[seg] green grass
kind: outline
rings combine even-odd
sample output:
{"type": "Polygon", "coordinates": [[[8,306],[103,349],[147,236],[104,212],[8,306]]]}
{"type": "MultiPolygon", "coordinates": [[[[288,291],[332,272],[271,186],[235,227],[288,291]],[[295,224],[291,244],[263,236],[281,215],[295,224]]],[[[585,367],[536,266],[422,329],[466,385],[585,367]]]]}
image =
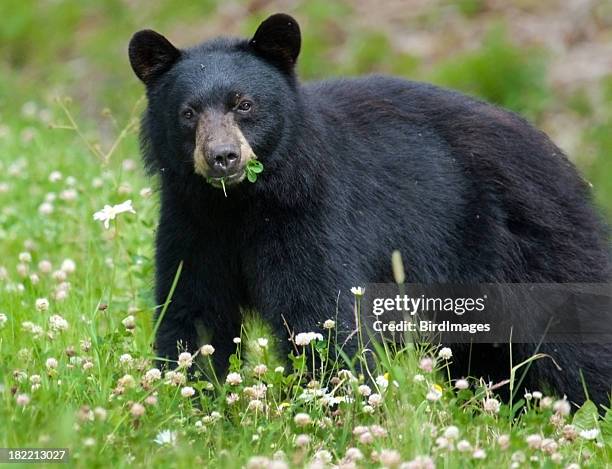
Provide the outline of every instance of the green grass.
{"type": "Polygon", "coordinates": [[[591,403],[573,416],[555,415],[550,398],[518,401],[512,409],[503,403],[497,412],[485,411],[485,401],[495,395],[477,380],[470,380],[470,389],[457,390],[447,378],[447,361],[438,358],[434,372],[419,369],[420,359],[438,353],[431,348],[379,351],[371,375],[375,382],[388,381],[386,388],[370,385],[372,393],[381,394],[380,404],[367,408],[369,397],[358,392],[364,378],[354,371],[355,383],[340,369],[350,367],[342,357],[335,357],[326,345],[334,330],[319,328],[324,339],[311,345],[323,358],[324,371],[306,360],[301,346],[293,353],[292,366],[277,372],[277,367],[286,362],[274,352],[274,339],[257,320],[249,320],[231,362],[231,371],[242,375],[242,384],[230,385],[221,377],[173,386],[164,379],[149,382],[143,377],[152,367],[152,245],[157,202],[136,161],[136,138],[129,119],[112,133],[114,138],[129,130],[109,155],[111,144],[95,147],[95,128],[71,130],[65,108],[75,123],[81,121],[66,101],[44,110],[29,102],[20,113],[5,122],[1,146],[0,236],[4,277],[1,282],[0,311],[7,316],[0,333],[0,421],[5,422],[0,431],[0,447],[69,447],[72,465],[84,467],[162,466],[257,467],[257,457],[279,460],[278,465],[301,466],[319,459],[338,463],[357,453],[359,467],[379,467],[378,459],[411,461],[420,456],[431,458],[438,467],[509,466],[512,461],[528,460],[534,467],[573,463],[600,468],[611,460],[612,413],[598,420],[591,403]],[[107,230],[92,215],[106,204],[116,204],[131,198],[136,213],[119,214],[107,230]],[[579,436],[568,442],[562,435],[594,428],[600,432],[593,441],[579,436]],[[529,448],[529,435],[545,437],[545,448],[529,448]],[[58,315],[69,323],[67,330],[54,330],[58,315]],[[49,310],[36,309],[39,298],[49,299],[49,310]],[[41,204],[51,199],[52,213],[41,213],[41,204]],[[195,397],[182,397],[185,385],[194,388],[195,397]],[[270,339],[267,349],[256,345],[261,336],[270,339]],[[162,435],[172,435],[168,444],[157,444],[162,435]],[[334,407],[324,404],[332,397],[341,401],[334,407]],[[227,403],[232,392],[239,396],[238,403],[227,403]],[[61,266],[67,258],[75,262],[74,273],[68,264],[61,266]],[[258,399],[254,397],[261,384],[266,389],[258,399]],[[55,359],[58,366],[48,367],[49,359],[55,359]],[[50,270],[41,261],[53,264],[50,270]]]}
{"type": "MultiPolygon", "coordinates": [[[[139,160],[136,132],[142,89],[129,68],[124,47],[135,29],[151,26],[169,34],[215,24],[219,2],[155,2],[142,9],[137,2],[7,1],[2,4],[4,15],[0,33],[0,229],[0,405],[0,447],[44,446],[70,448],[71,465],[81,467],[243,467],[303,467],[317,460],[348,464],[351,454],[357,467],[380,467],[397,456],[403,463],[429,457],[437,467],[564,467],[573,463],[595,468],[610,466],[612,453],[612,412],[598,419],[591,403],[573,415],[555,415],[554,398],[522,400],[522,389],[513,407],[502,404],[497,413],[484,410],[496,393],[472,378],[469,389],[459,390],[447,379],[447,362],[439,358],[432,373],[418,368],[423,357],[436,357],[438,351],[429,347],[377,352],[372,377],[391,383],[384,390],[369,386],[383,398],[372,410],[359,390],[363,377],[352,383],[340,368],[351,368],[342,357],[334,357],[326,342],[333,330],[319,329],[325,340],[312,344],[324,357],[325,370],[315,369],[297,347],[290,366],[274,351],[275,339],[255,317],[248,320],[230,367],[244,379],[238,386],[226,384],[223,376],[174,386],[162,379],[148,383],[142,379],[153,366],[153,240],[158,206],[155,182],[144,177],[139,160]],[[120,214],[107,231],[93,213],[131,199],[136,213],[120,214]],[[600,431],[594,440],[568,435],[592,428],[600,431]],[[301,426],[294,419],[299,413],[309,414],[311,422],[301,426]],[[194,387],[195,395],[187,399],[180,394],[184,386],[194,387]],[[39,311],[35,302],[48,298],[49,310],[39,311]],[[159,435],[172,435],[172,443],[156,444],[159,435]],[[253,399],[260,384],[266,384],[265,396],[253,399]],[[261,336],[270,339],[266,350],[256,344],[261,336]],[[54,314],[68,321],[67,330],[54,331],[62,322],[54,314]],[[332,408],[324,404],[332,396],[342,401],[332,408]],[[268,369],[258,378],[254,371],[263,363],[268,369]],[[226,400],[233,392],[241,397],[234,405],[226,400]],[[544,447],[536,448],[537,436],[544,438],[544,447]],[[54,99],[62,94],[72,96],[72,101],[54,99]],[[58,361],[55,369],[47,366],[49,358],[58,361]]],[[[612,81],[605,79],[597,95],[582,87],[566,97],[545,82],[546,51],[519,48],[499,29],[494,29],[479,48],[425,65],[418,57],[396,50],[390,32],[352,26],[350,2],[298,2],[295,12],[305,33],[299,71],[306,79],[374,72],[394,73],[447,85],[517,110],[538,122],[555,111],[577,116],[582,124],[576,158],[594,187],[597,202],[612,216],[611,159],[612,81]]],[[[257,10],[232,28],[249,35],[268,12],[257,10]]],[[[457,8],[466,18],[478,17],[484,2],[463,0],[457,8]]]]}

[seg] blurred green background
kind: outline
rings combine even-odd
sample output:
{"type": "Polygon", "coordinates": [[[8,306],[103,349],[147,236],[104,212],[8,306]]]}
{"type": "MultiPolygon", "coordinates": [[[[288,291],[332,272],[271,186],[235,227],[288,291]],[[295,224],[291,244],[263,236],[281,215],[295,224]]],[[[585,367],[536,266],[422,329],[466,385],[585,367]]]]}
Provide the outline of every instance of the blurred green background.
{"type": "Polygon", "coordinates": [[[594,188],[598,203],[612,218],[612,0],[462,0],[454,2],[443,0],[272,1],[68,0],[1,0],[0,13],[0,136],[16,129],[27,135],[33,125],[31,116],[37,112],[41,121],[52,122],[59,113],[54,104],[54,96],[70,96],[79,116],[79,124],[95,133],[91,135],[103,146],[113,140],[118,123],[126,119],[144,91],[129,67],[126,50],[131,34],[141,28],[152,28],[164,33],[176,46],[187,46],[220,34],[251,35],[260,20],[279,10],[295,15],[303,30],[303,46],[298,68],[303,79],[382,72],[453,87],[522,113],[550,135],[579,166],[594,188]]]}

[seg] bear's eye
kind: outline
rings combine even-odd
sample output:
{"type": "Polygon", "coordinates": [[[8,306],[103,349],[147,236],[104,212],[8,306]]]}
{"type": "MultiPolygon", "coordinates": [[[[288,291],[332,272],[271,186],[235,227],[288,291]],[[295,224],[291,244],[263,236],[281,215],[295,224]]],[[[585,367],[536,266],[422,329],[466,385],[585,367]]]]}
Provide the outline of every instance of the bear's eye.
{"type": "Polygon", "coordinates": [[[251,102],[247,100],[242,100],[236,107],[236,109],[241,112],[245,113],[250,111],[252,107],[252,103],[251,102]]]}
{"type": "Polygon", "coordinates": [[[189,109],[186,109],[182,111],[182,117],[187,120],[191,120],[194,116],[194,114],[193,110],[189,109]]]}

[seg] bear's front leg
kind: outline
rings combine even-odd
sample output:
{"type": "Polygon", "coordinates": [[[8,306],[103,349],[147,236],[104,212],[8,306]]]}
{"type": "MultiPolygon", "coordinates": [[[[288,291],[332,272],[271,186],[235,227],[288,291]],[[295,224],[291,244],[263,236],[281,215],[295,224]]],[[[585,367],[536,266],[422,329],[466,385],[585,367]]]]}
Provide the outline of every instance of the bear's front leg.
{"type": "MultiPolygon", "coordinates": [[[[169,307],[158,326],[155,338],[155,349],[158,365],[163,367],[172,369],[177,366],[178,355],[183,352],[195,353],[199,345],[197,332],[192,315],[185,311],[169,307]]],[[[156,323],[160,320],[159,313],[156,317],[156,323]]]]}
{"type": "MultiPolygon", "coordinates": [[[[179,354],[186,351],[194,355],[203,344],[211,344],[214,348],[214,352],[210,359],[218,378],[222,377],[227,370],[230,356],[235,350],[234,337],[240,336],[240,322],[236,320],[236,314],[219,314],[213,313],[211,308],[204,307],[200,310],[192,311],[179,308],[175,310],[169,308],[160,323],[156,334],[155,343],[156,354],[160,365],[171,369],[176,367],[179,354]],[[200,337],[198,332],[200,328],[205,337],[200,337]]],[[[193,374],[198,368],[195,363],[189,371],[193,374]]],[[[210,371],[205,367],[202,371],[206,374],[210,371]]],[[[207,358],[203,364],[207,365],[207,358]]]]}

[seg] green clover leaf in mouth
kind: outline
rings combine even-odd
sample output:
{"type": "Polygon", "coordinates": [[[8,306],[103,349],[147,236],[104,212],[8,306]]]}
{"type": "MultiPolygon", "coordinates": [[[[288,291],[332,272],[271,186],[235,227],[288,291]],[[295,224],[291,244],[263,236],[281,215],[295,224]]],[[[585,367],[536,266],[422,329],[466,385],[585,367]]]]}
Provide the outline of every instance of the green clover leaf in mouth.
{"type": "Polygon", "coordinates": [[[259,174],[263,172],[264,168],[263,164],[259,161],[255,159],[252,159],[247,162],[246,166],[246,170],[247,178],[251,183],[255,183],[259,174]]]}

